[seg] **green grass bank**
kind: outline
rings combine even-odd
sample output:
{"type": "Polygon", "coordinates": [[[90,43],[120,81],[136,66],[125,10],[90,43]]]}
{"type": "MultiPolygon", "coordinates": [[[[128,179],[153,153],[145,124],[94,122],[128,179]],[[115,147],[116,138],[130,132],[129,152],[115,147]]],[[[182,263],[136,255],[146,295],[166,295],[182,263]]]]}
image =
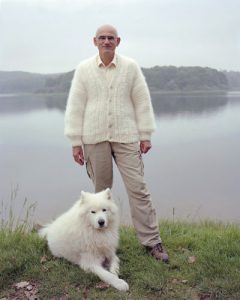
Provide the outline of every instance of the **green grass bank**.
{"type": "Polygon", "coordinates": [[[121,299],[138,300],[167,299],[192,299],[196,300],[223,299],[240,299],[240,225],[205,222],[194,224],[179,222],[165,222],[160,223],[160,232],[170,256],[170,263],[166,265],[151,258],[139,244],[134,231],[131,227],[121,227],[120,238],[120,244],[118,254],[121,262],[120,267],[120,277],[127,281],[130,287],[129,293],[122,293],[105,285],[93,274],[86,273],[77,266],[73,265],[62,259],[56,259],[49,253],[46,241],[40,239],[35,232],[27,233],[21,229],[9,230],[5,228],[0,229],[0,299],[75,299],[79,300],[94,299],[121,299]],[[29,282],[24,287],[24,281],[29,282]]]}

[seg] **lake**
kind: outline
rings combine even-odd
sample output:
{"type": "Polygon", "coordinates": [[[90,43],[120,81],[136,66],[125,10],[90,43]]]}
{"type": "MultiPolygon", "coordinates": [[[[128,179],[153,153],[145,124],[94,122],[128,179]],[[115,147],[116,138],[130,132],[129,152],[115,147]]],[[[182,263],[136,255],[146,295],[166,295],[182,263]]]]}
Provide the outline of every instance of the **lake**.
{"type": "MultiPolygon", "coordinates": [[[[145,173],[145,178],[152,196],[154,205],[160,219],[199,221],[207,219],[239,223],[240,219],[240,92],[223,93],[164,94],[154,92],[152,96],[154,109],[157,121],[157,128],[152,140],[153,148],[148,154],[144,155],[145,173]]],[[[2,204],[2,215],[5,214],[11,198],[15,198],[12,204],[15,214],[19,215],[25,198],[31,203],[36,203],[35,214],[35,221],[47,222],[63,212],[73,204],[79,196],[81,190],[93,191],[93,187],[86,173],[85,166],[81,167],[74,162],[71,155],[71,145],[63,133],[63,123],[66,95],[0,95],[0,200],[2,204]],[[16,189],[16,197],[12,195],[16,189]]],[[[123,184],[115,167],[113,192],[121,211],[121,223],[131,223],[127,196],[123,184]]]]}

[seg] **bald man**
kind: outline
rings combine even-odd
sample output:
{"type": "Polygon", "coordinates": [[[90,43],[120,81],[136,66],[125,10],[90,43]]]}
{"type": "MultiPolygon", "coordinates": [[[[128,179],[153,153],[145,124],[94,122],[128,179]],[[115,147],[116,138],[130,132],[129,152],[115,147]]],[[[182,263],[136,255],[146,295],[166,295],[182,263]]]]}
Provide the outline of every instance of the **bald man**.
{"type": "Polygon", "coordinates": [[[144,77],[138,64],[132,59],[116,54],[116,48],[121,43],[116,28],[109,24],[101,26],[97,30],[93,42],[98,49],[98,54],[80,63],[76,68],[69,93],[65,116],[65,135],[71,140],[73,159],[80,165],[86,164],[87,173],[95,185],[95,192],[99,192],[107,188],[112,188],[113,180],[113,161],[115,161],[123,180],[128,194],[133,224],[140,242],[149,252],[156,259],[167,263],[169,259],[160,237],[155,210],[152,205],[151,196],[147,188],[144,178],[142,155],[148,152],[151,148],[151,136],[155,128],[155,122],[149,90],[144,77]]]}

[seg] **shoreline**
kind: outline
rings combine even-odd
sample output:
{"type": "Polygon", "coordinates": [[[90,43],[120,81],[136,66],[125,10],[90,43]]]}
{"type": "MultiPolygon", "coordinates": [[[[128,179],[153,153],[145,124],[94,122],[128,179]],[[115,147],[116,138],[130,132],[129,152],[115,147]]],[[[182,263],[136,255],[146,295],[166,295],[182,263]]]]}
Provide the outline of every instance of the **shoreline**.
{"type": "MultiPolygon", "coordinates": [[[[150,88],[150,94],[168,95],[178,95],[176,94],[185,95],[205,94],[212,94],[217,95],[215,94],[226,95],[238,95],[240,94],[240,90],[192,90],[188,91],[178,90],[174,91],[162,90],[151,90],[150,88]]],[[[32,95],[39,96],[47,96],[45,95],[51,96],[62,95],[66,95],[69,93],[67,92],[45,92],[47,93],[41,92],[18,92],[14,93],[11,92],[7,93],[0,93],[0,98],[9,97],[26,96],[34,96],[32,95]]]]}

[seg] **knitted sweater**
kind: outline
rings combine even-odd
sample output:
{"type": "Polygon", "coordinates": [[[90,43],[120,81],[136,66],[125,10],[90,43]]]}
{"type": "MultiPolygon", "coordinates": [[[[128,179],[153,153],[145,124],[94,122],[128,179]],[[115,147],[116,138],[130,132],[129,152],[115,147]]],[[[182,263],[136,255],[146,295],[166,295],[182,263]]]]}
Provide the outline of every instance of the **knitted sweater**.
{"type": "Polygon", "coordinates": [[[124,143],[129,143],[136,142],[140,140],[151,140],[151,134],[155,128],[155,121],[149,91],[146,82],[139,66],[131,59],[116,54],[116,70],[110,83],[102,75],[100,68],[97,63],[97,55],[79,64],[75,71],[70,90],[66,108],[65,119],[65,135],[71,140],[72,146],[76,146],[84,144],[94,144],[105,141],[124,143]]]}

